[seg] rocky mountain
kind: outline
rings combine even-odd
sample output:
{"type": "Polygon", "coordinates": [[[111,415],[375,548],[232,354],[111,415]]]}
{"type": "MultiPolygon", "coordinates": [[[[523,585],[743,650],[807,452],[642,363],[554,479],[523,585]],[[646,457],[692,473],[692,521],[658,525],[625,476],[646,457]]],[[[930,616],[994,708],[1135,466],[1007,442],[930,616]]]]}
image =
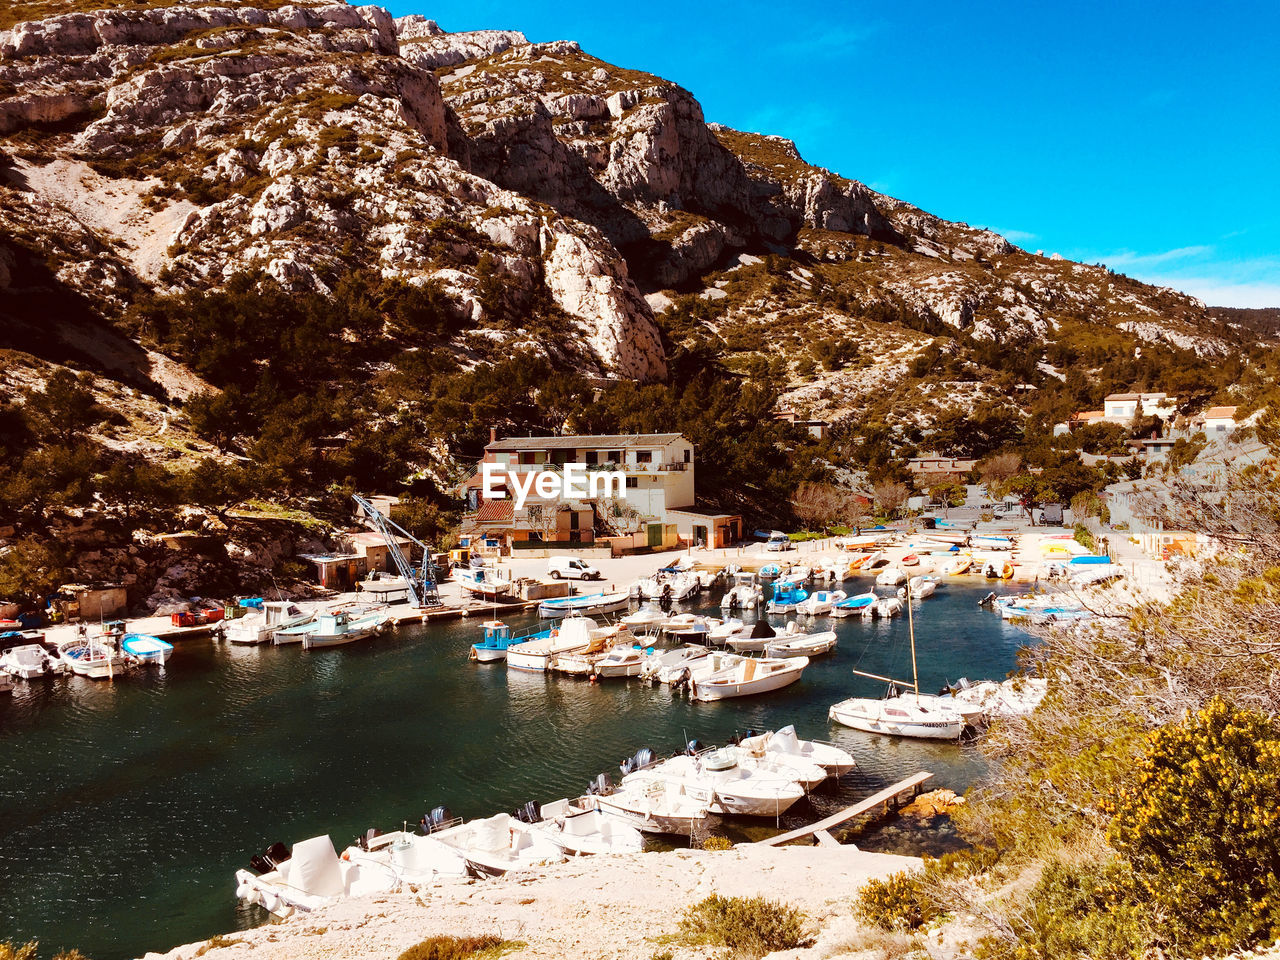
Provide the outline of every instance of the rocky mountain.
{"type": "MultiPolygon", "coordinates": [[[[920,330],[977,338],[1050,340],[1066,321],[1104,324],[1142,340],[1219,353],[1236,334],[1191,297],[1149,287],[1094,267],[1028,254],[993,233],[940,219],[805,162],[788,140],[707,124],[693,94],[666,80],[599,61],[570,41],[532,45],[517,31],[446,32],[420,15],[394,20],[380,7],[266,2],[121,5],[43,0],[9,6],[0,35],[0,134],[6,171],[0,197],[0,288],[13,298],[58,288],[71,292],[88,312],[111,318],[142,292],[208,288],[243,270],[260,269],[290,288],[325,292],[352,269],[368,269],[440,290],[459,317],[475,329],[490,327],[482,287],[496,279],[516,316],[543,304],[565,323],[571,363],[599,375],[645,380],[666,375],[666,357],[655,314],[691,292],[713,307],[705,328],[727,342],[749,328],[866,334],[868,317],[904,318],[920,330]],[[741,283],[768,253],[795,261],[786,283],[741,283]]],[[[541,338],[518,326],[489,334],[507,343],[537,346],[541,338]]],[[[883,332],[910,352],[928,338],[883,332]]]]}

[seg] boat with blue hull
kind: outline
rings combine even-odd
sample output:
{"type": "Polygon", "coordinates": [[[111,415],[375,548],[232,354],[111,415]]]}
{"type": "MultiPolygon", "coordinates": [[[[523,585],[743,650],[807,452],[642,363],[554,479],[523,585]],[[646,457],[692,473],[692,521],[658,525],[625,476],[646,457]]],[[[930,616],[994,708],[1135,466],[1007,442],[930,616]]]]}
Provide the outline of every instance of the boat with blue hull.
{"type": "Polygon", "coordinates": [[[483,623],[484,636],[482,640],[472,645],[470,649],[469,659],[483,663],[505,660],[509,647],[532,640],[549,638],[554,625],[532,631],[526,631],[518,635],[513,635],[511,627],[502,621],[494,620],[483,623]]]}
{"type": "Polygon", "coordinates": [[[132,659],[143,664],[155,664],[163,668],[173,651],[173,645],[155,636],[132,633],[124,634],[121,643],[121,650],[132,659]]]}

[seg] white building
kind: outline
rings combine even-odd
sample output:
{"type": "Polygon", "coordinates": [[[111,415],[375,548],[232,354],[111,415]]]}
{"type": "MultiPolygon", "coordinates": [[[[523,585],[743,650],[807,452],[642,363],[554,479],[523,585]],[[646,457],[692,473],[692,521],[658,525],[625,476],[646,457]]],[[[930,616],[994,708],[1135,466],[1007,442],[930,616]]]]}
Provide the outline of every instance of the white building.
{"type": "Polygon", "coordinates": [[[1169,397],[1165,392],[1157,393],[1120,393],[1108,395],[1104,400],[1104,419],[1110,422],[1128,423],[1139,413],[1143,416],[1157,416],[1167,420],[1176,413],[1177,397],[1169,397]]]}
{"type": "Polygon", "coordinates": [[[1202,416],[1202,429],[1208,439],[1224,438],[1236,428],[1236,416],[1237,406],[1218,406],[1207,409],[1202,416]]]}

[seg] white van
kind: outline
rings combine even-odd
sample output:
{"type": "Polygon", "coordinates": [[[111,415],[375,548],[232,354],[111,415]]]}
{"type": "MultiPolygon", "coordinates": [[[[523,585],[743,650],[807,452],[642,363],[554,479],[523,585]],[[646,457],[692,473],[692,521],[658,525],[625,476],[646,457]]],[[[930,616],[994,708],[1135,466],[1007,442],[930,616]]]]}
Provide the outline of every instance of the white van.
{"type": "Polygon", "coordinates": [[[599,580],[602,575],[600,571],[580,558],[564,556],[548,558],[548,574],[555,579],[599,580]]]}

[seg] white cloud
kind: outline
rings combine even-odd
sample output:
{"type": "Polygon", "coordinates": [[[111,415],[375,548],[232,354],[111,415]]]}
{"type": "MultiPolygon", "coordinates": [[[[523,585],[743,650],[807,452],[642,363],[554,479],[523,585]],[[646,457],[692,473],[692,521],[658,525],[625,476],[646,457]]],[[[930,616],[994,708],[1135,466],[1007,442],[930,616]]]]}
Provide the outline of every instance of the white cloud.
{"type": "Polygon", "coordinates": [[[1147,276],[1138,278],[1147,282],[1180,290],[1200,299],[1210,306],[1239,307],[1280,307],[1280,283],[1256,282],[1232,282],[1223,278],[1179,276],[1164,277],[1156,276],[1147,276]]]}

